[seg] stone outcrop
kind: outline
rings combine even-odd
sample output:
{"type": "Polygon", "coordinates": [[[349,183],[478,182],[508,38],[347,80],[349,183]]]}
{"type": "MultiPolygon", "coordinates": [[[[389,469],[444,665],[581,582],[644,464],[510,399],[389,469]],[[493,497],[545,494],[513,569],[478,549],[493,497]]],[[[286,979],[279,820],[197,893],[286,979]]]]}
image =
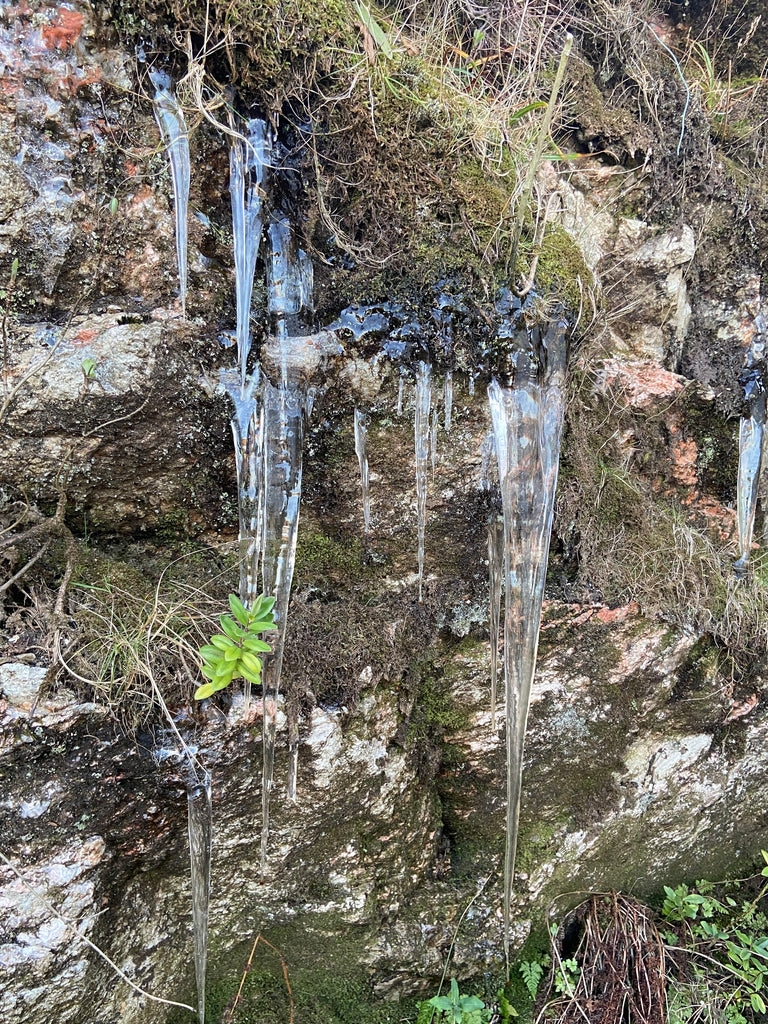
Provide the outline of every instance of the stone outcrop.
{"type": "MultiPolygon", "coordinates": [[[[576,891],[615,887],[652,895],[663,885],[747,867],[767,839],[765,622],[728,575],[734,516],[740,369],[760,305],[760,265],[754,251],[724,253],[723,236],[704,230],[700,199],[656,219],[616,199],[643,189],[642,168],[628,169],[593,155],[568,174],[547,167],[538,177],[559,228],[578,248],[599,313],[574,356],[552,556],[525,764],[514,935],[518,947],[553,902],[562,910],[576,891]]],[[[286,705],[282,705],[268,874],[258,877],[261,745],[259,700],[247,714],[236,698],[201,712],[174,702],[173,720],[212,771],[215,829],[209,967],[213,1013],[233,995],[255,936],[261,932],[284,954],[298,1001],[322,971],[349,984],[369,983],[379,1001],[425,992],[439,976],[453,940],[452,969],[462,978],[500,971],[505,738],[490,722],[485,533],[488,514],[489,431],[482,372],[472,394],[466,364],[454,367],[453,427],[439,430],[435,473],[430,481],[424,605],[417,603],[411,378],[406,374],[404,415],[395,412],[400,368],[376,338],[328,329],[331,315],[302,346],[302,371],[319,392],[307,439],[300,541],[285,663],[286,692],[298,707],[300,742],[298,804],[286,801],[286,705]],[[368,411],[373,533],[364,537],[352,427],[354,406],[368,411]]],[[[203,561],[190,586],[225,593],[235,586],[236,486],[226,399],[214,385],[233,323],[224,143],[202,126],[194,143],[188,318],[177,304],[172,200],[144,81],[145,72],[110,27],[105,4],[39,2],[0,9],[0,276],[4,366],[0,427],[3,529],[12,533],[25,499],[46,513],[65,492],[67,521],[83,552],[78,584],[141,590],[140,579],[194,546],[227,549],[215,572],[203,561]]],[[[118,700],[62,669],[69,643],[77,647],[83,601],[72,601],[62,621],[46,619],[46,590],[62,573],[53,550],[8,598],[0,628],[0,1017],[5,1024],[183,1021],[190,1016],[132,990],[77,934],[99,946],[135,984],[159,997],[194,1004],[184,766],[166,719],[155,705],[138,729],[122,728],[118,700]]],[[[319,269],[323,308],[330,309],[339,259],[319,269]]],[[[274,349],[262,312],[256,312],[267,368],[274,349]]],[[[186,668],[176,667],[174,696],[192,691],[186,668]]],[[[279,963],[264,961],[259,970],[280,979],[279,963]]],[[[437,353],[436,394],[448,367],[437,353]]]]}

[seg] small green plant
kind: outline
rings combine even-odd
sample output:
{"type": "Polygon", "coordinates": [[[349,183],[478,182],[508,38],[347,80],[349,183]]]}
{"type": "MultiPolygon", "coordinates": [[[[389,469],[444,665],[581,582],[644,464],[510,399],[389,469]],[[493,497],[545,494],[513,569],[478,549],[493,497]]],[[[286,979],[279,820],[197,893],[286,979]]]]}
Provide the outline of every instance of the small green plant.
{"type": "Polygon", "coordinates": [[[524,961],[519,964],[519,970],[521,974],[525,985],[532,999],[535,999],[544,973],[544,968],[550,964],[550,958],[547,954],[538,959],[531,961],[524,961]]]}
{"type": "MultiPolygon", "coordinates": [[[[663,917],[678,928],[676,932],[667,932],[664,937],[670,954],[678,947],[691,963],[692,971],[687,981],[674,985],[670,996],[671,1020],[683,1022],[694,1019],[685,1009],[686,999],[690,1000],[690,992],[706,987],[708,1003],[718,1007],[721,1014],[718,1018],[732,1024],[740,1024],[753,1019],[754,1014],[765,1015],[767,1008],[764,994],[768,989],[768,919],[758,905],[768,890],[767,881],[753,899],[736,899],[729,892],[739,890],[739,881],[715,887],[711,882],[699,881],[691,892],[687,886],[664,887],[663,917]],[[715,889],[721,897],[716,899],[715,889]]],[[[761,851],[764,863],[760,876],[768,879],[768,852],[761,851]]]]}
{"type": "Polygon", "coordinates": [[[461,995],[456,978],[451,978],[449,995],[437,995],[419,1005],[419,1022],[433,1019],[441,1024],[481,1024],[488,1019],[489,1014],[483,1001],[476,996],[461,995]],[[425,1009],[430,1008],[431,1013],[425,1009]]]}
{"type": "Polygon", "coordinates": [[[211,637],[210,644],[201,647],[199,652],[203,662],[202,673],[209,681],[199,686],[194,695],[195,699],[201,700],[226,687],[235,679],[243,678],[255,685],[260,682],[262,666],[259,654],[270,651],[270,646],[258,636],[275,628],[273,612],[274,598],[261,595],[254,602],[251,608],[246,608],[235,595],[229,595],[229,605],[233,616],[222,614],[219,620],[222,632],[211,637]]]}

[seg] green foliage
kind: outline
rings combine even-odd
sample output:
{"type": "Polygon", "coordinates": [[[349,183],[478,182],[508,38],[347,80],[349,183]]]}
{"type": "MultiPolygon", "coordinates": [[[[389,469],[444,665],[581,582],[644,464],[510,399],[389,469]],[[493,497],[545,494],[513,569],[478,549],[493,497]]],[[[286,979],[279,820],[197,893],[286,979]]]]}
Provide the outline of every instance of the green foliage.
{"type": "Polygon", "coordinates": [[[550,959],[547,955],[537,960],[531,961],[524,961],[519,964],[519,969],[526,987],[532,999],[535,999],[544,973],[544,967],[548,964],[550,959]]]}
{"type": "Polygon", "coordinates": [[[229,595],[229,604],[233,616],[223,614],[219,619],[222,633],[211,636],[210,644],[201,647],[199,652],[203,662],[202,673],[209,681],[198,688],[195,693],[195,699],[201,700],[224,688],[237,678],[243,678],[254,684],[260,683],[262,664],[257,654],[270,651],[270,645],[259,638],[259,634],[275,629],[273,612],[274,598],[263,596],[258,597],[250,609],[246,608],[235,595],[229,595]]]}
{"type": "Polygon", "coordinates": [[[426,1001],[419,1004],[418,1024],[427,1024],[431,1019],[438,1024],[485,1024],[490,1018],[490,1012],[485,1006],[484,1002],[476,996],[461,995],[456,978],[451,978],[449,995],[437,995],[426,1001]]]}
{"type": "MultiPolygon", "coordinates": [[[[741,882],[726,883],[720,886],[700,880],[691,891],[683,884],[673,889],[665,885],[662,916],[678,928],[663,935],[672,956],[678,947],[689,963],[689,976],[682,982],[673,982],[670,997],[669,1021],[673,1024],[681,1024],[698,1019],[694,1014],[703,1001],[717,1011],[710,1018],[724,1021],[728,1024],[745,1024],[766,1013],[766,992],[768,988],[768,918],[760,908],[760,902],[768,890],[768,882],[763,885],[755,897],[744,900],[740,890],[741,882]]],[[[760,876],[768,878],[768,853],[761,850],[764,863],[760,876]]]]}

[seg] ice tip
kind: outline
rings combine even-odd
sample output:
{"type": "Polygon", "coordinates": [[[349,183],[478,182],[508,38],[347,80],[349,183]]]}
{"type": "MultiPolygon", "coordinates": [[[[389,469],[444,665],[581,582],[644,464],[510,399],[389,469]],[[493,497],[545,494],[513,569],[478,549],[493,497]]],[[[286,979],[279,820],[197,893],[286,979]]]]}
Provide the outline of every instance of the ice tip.
{"type": "Polygon", "coordinates": [[[158,92],[165,90],[170,90],[172,83],[170,76],[166,72],[152,67],[149,72],[150,79],[158,92]]]}

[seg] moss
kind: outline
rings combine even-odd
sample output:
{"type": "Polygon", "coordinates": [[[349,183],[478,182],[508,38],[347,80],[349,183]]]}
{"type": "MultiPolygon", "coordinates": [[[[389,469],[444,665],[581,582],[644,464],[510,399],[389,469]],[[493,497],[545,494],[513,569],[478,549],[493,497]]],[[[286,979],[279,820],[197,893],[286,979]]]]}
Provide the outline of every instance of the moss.
{"type": "Polygon", "coordinates": [[[547,230],[541,244],[536,276],[537,286],[544,296],[555,298],[573,314],[581,312],[585,322],[591,322],[597,312],[592,295],[595,283],[593,274],[585,262],[583,254],[574,240],[563,228],[555,227],[547,230]]]}
{"type": "MultiPolygon", "coordinates": [[[[384,1003],[376,1000],[364,969],[355,963],[355,950],[361,958],[365,954],[360,942],[348,934],[342,943],[332,932],[329,922],[324,920],[324,933],[315,932],[311,923],[304,930],[298,922],[290,928],[280,927],[268,930],[269,941],[284,955],[291,996],[288,991],[279,955],[263,943],[257,947],[252,968],[246,975],[234,1020],[235,1024],[285,1024],[290,1014],[292,996],[295,1019],[306,1024],[397,1024],[408,1011],[415,1017],[415,1005],[406,1001],[400,1004],[384,1003]]],[[[209,980],[206,993],[206,1019],[219,1020],[235,998],[253,943],[242,942],[226,953],[228,967],[216,966],[216,949],[209,958],[209,980]]],[[[189,1018],[184,1011],[171,1011],[167,1024],[187,1024],[189,1018]]]]}
{"type": "Polygon", "coordinates": [[[299,531],[296,554],[295,573],[298,586],[319,586],[326,590],[329,583],[351,587],[371,579],[376,572],[376,566],[367,557],[364,545],[358,537],[333,538],[319,532],[299,531]]]}

